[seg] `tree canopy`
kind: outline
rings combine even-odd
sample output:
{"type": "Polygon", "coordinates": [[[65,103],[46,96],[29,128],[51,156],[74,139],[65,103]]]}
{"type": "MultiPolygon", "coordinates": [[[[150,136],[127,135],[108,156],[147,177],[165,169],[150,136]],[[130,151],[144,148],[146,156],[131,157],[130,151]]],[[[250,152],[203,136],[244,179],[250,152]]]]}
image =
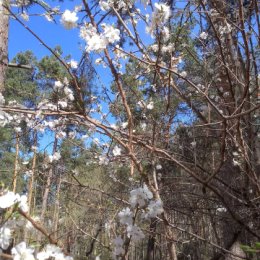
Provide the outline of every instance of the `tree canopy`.
{"type": "Polygon", "coordinates": [[[9,62],[7,48],[8,30],[0,29],[0,171],[1,175],[0,206],[0,258],[19,260],[68,260],[72,259],[173,260],[221,260],[258,259],[260,254],[260,144],[259,139],[260,29],[259,4],[257,0],[232,0],[151,1],[101,0],[81,1],[1,0],[0,5],[0,22],[3,27],[12,19],[43,46],[49,54],[40,57],[31,51],[28,41],[28,51],[20,52],[9,62]],[[68,41],[77,44],[80,56],[77,60],[64,42],[60,41],[59,46],[49,46],[48,39],[53,32],[40,36],[40,31],[50,23],[70,36],[68,41]],[[36,22],[38,30],[33,29],[36,22]]]}

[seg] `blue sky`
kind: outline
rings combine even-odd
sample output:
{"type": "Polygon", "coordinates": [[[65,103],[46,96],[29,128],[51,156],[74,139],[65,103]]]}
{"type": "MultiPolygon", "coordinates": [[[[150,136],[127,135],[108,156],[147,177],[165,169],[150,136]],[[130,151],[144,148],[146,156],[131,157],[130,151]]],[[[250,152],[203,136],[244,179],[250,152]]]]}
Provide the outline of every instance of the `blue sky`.
{"type": "MultiPolygon", "coordinates": [[[[57,23],[49,22],[42,16],[34,15],[36,16],[30,16],[30,21],[25,23],[45,42],[51,47],[54,47],[58,45],[61,45],[65,53],[72,54],[74,59],[79,59],[81,54],[78,42],[74,40],[78,38],[78,29],[66,30],[60,25],[59,18],[57,19],[57,23]]],[[[24,28],[16,21],[13,19],[10,20],[9,37],[9,59],[15,56],[15,54],[21,51],[32,50],[39,59],[45,55],[49,54],[48,50],[44,47],[24,28]]],[[[68,9],[73,9],[74,6],[80,3],[80,1],[76,0],[72,2],[67,0],[66,3],[61,3],[59,4],[61,11],[68,9]]],[[[34,7],[29,9],[29,13],[38,14],[43,13],[43,9],[36,5],[34,7]]],[[[52,6],[56,6],[58,5],[53,5],[53,1],[46,1],[52,3],[52,6]]]]}

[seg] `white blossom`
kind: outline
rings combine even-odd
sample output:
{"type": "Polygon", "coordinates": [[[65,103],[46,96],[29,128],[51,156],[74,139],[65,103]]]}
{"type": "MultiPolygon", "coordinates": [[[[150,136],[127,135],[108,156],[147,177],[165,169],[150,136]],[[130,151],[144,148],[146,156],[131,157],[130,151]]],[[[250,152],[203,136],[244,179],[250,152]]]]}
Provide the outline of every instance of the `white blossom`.
{"type": "Polygon", "coordinates": [[[132,225],[133,221],[133,213],[128,207],[126,208],[125,208],[121,211],[118,213],[120,223],[124,225],[132,225]]]}
{"type": "Polygon", "coordinates": [[[102,26],[104,33],[103,31],[104,36],[108,41],[109,43],[113,43],[120,40],[120,31],[112,26],[104,23],[102,25],[101,23],[101,28],[102,26]]]}
{"type": "Polygon", "coordinates": [[[65,10],[65,11],[62,15],[60,20],[63,25],[66,29],[71,29],[76,27],[77,26],[77,22],[79,18],[77,16],[76,12],[72,11],[72,12],[69,10],[65,10]]]}
{"type": "Polygon", "coordinates": [[[77,69],[78,65],[78,62],[72,59],[71,59],[69,63],[68,63],[72,69],[77,69]]]}
{"type": "Polygon", "coordinates": [[[99,34],[94,26],[90,24],[86,24],[80,28],[80,37],[86,41],[87,47],[86,45],[86,50],[87,52],[96,51],[101,51],[105,49],[109,43],[113,43],[119,40],[120,40],[119,33],[120,35],[120,31],[112,26],[104,23],[101,25],[104,31],[100,34],[99,34]]]}
{"type": "Polygon", "coordinates": [[[98,34],[94,34],[87,42],[88,45],[86,49],[87,52],[96,51],[100,51],[105,49],[107,45],[107,39],[98,34]]]}
{"type": "Polygon", "coordinates": [[[54,83],[54,87],[53,87],[55,91],[58,91],[64,87],[62,86],[64,86],[62,82],[58,80],[59,81],[55,81],[54,83]]]}
{"type": "Polygon", "coordinates": [[[4,225],[0,229],[0,248],[5,249],[3,250],[7,249],[10,243],[11,237],[12,239],[11,235],[12,235],[11,229],[4,225]]]}
{"type": "Polygon", "coordinates": [[[109,11],[110,9],[110,5],[108,1],[101,0],[100,2],[99,0],[99,5],[101,10],[104,11],[109,11]]]}
{"type": "Polygon", "coordinates": [[[162,3],[156,3],[154,4],[155,10],[154,14],[153,12],[154,18],[155,19],[157,19],[164,23],[168,20],[171,14],[170,8],[171,7],[167,5],[162,3]]]}
{"type": "Polygon", "coordinates": [[[37,254],[37,259],[40,260],[45,260],[51,258],[51,257],[55,259],[56,260],[73,260],[73,258],[69,256],[65,256],[61,249],[55,245],[49,244],[47,245],[46,245],[45,249],[37,254]]]}
{"type": "Polygon", "coordinates": [[[65,87],[64,90],[64,92],[67,98],[71,101],[73,101],[75,99],[73,93],[73,92],[69,87],[65,87]]]}
{"type": "Polygon", "coordinates": [[[196,147],[196,141],[192,141],[194,142],[191,142],[191,145],[193,148],[196,147]]]}
{"type": "Polygon", "coordinates": [[[222,213],[223,212],[227,212],[227,209],[224,207],[219,207],[215,210],[218,212],[222,213]]]}
{"type": "Polygon", "coordinates": [[[108,158],[106,155],[100,155],[99,158],[99,165],[107,165],[109,163],[109,159],[108,158]]]}
{"type": "Polygon", "coordinates": [[[8,208],[12,206],[16,203],[17,203],[19,199],[19,195],[14,193],[14,192],[7,191],[4,195],[0,196],[0,208],[4,209],[7,208],[8,208]]]}
{"type": "Polygon", "coordinates": [[[147,126],[148,125],[144,122],[143,121],[140,125],[141,128],[144,132],[146,130],[147,126]]]}
{"type": "Polygon", "coordinates": [[[18,200],[19,200],[19,207],[22,211],[27,212],[28,212],[29,209],[27,201],[28,201],[28,199],[26,195],[22,195],[18,200]]]}
{"type": "Polygon", "coordinates": [[[124,254],[125,251],[123,247],[124,243],[123,239],[119,236],[117,236],[113,241],[114,246],[114,250],[113,252],[115,256],[118,256],[124,254]]]}
{"type": "Polygon", "coordinates": [[[3,106],[5,102],[5,100],[2,94],[0,92],[0,106],[3,106]]]}
{"type": "Polygon", "coordinates": [[[204,40],[207,39],[208,35],[209,34],[205,32],[201,32],[203,33],[200,33],[199,37],[204,40]]]}
{"type": "Polygon", "coordinates": [[[130,203],[132,207],[141,206],[139,207],[144,207],[149,200],[153,198],[153,195],[146,185],[144,185],[143,189],[142,187],[135,189],[130,192],[130,203]]]}
{"type": "Polygon", "coordinates": [[[115,146],[112,152],[114,156],[118,156],[121,155],[121,148],[120,148],[117,146],[115,146]]]}
{"type": "Polygon", "coordinates": [[[127,233],[128,237],[131,237],[133,241],[133,242],[137,242],[144,238],[145,236],[141,229],[137,226],[135,225],[131,225],[127,227],[127,233]]]}
{"type": "Polygon", "coordinates": [[[152,101],[148,103],[146,107],[148,110],[152,110],[154,107],[154,102],[152,101]]]}
{"type": "Polygon", "coordinates": [[[162,33],[164,33],[166,38],[163,40],[167,40],[169,37],[169,30],[167,31],[168,30],[163,27],[165,27],[164,25],[168,20],[171,14],[170,6],[167,5],[163,3],[155,3],[154,6],[154,12],[152,13],[152,17],[150,25],[147,27],[146,28],[147,33],[150,33],[153,37],[153,31],[158,27],[162,29],[162,33]]]}
{"type": "Polygon", "coordinates": [[[164,26],[162,30],[162,34],[163,38],[164,41],[168,41],[170,37],[170,31],[168,27],[164,26]]]}
{"type": "Polygon", "coordinates": [[[143,217],[147,219],[154,218],[159,215],[163,212],[163,205],[161,200],[154,200],[150,201],[148,206],[147,209],[147,213],[146,211],[143,215],[143,217]]]}
{"type": "Polygon", "coordinates": [[[33,254],[34,250],[30,248],[27,248],[26,243],[24,242],[22,242],[16,246],[13,248],[12,248],[11,252],[13,256],[13,260],[35,260],[34,256],[33,254]]]}
{"type": "Polygon", "coordinates": [[[29,21],[29,14],[28,16],[27,12],[23,11],[21,14],[21,16],[25,21],[29,21]]]}
{"type": "Polygon", "coordinates": [[[45,19],[49,22],[53,22],[53,18],[49,13],[45,13],[44,15],[45,19]]]}
{"type": "Polygon", "coordinates": [[[49,155],[49,160],[52,164],[53,161],[58,161],[61,157],[60,153],[59,152],[55,152],[53,155],[49,155]]]}
{"type": "Polygon", "coordinates": [[[128,122],[123,122],[121,125],[121,126],[124,130],[128,125],[128,122]]]}
{"type": "Polygon", "coordinates": [[[64,101],[62,101],[61,99],[59,102],[58,100],[58,105],[61,106],[59,107],[63,109],[67,107],[68,105],[67,101],[62,100],[64,101]]]}
{"type": "Polygon", "coordinates": [[[187,77],[187,72],[186,71],[182,71],[180,74],[180,76],[185,77],[183,78],[187,77]]]}
{"type": "Polygon", "coordinates": [[[156,165],[156,170],[161,170],[162,168],[163,167],[159,164],[156,165]]]}

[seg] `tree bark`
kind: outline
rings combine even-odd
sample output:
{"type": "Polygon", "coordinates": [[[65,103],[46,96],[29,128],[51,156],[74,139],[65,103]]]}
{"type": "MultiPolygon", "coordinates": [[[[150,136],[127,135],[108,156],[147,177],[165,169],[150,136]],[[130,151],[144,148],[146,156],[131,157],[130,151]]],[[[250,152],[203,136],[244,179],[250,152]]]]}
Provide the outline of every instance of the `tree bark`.
{"type": "Polygon", "coordinates": [[[9,16],[3,6],[4,5],[9,5],[9,0],[0,0],[0,93],[2,93],[4,89],[5,78],[5,74],[8,62],[8,39],[9,21],[9,16]]]}
{"type": "MultiPolygon", "coordinates": [[[[54,165],[51,165],[48,176],[47,177],[44,193],[43,195],[42,206],[41,216],[41,220],[44,221],[45,214],[47,209],[48,198],[51,186],[51,182],[54,174],[54,165]]],[[[56,152],[57,146],[58,141],[56,135],[55,138],[54,142],[52,155],[56,152]]]]}
{"type": "Polygon", "coordinates": [[[15,193],[17,189],[17,182],[19,167],[19,151],[20,151],[19,147],[20,141],[19,135],[20,134],[16,133],[16,148],[15,157],[14,166],[13,183],[13,192],[15,193]]]}
{"type": "Polygon", "coordinates": [[[155,242],[155,238],[156,240],[155,235],[156,237],[155,233],[157,224],[157,220],[154,218],[153,220],[152,218],[150,225],[150,230],[149,228],[150,233],[147,246],[147,251],[146,260],[152,260],[154,259],[153,255],[154,257],[155,242]]]}
{"type": "MultiPolygon", "coordinates": [[[[31,173],[29,184],[28,191],[28,199],[29,213],[32,214],[33,210],[32,202],[33,200],[34,181],[35,176],[36,162],[37,156],[37,152],[35,149],[34,151],[32,164],[31,173]]],[[[37,132],[38,131],[34,130],[34,146],[37,147],[37,132]]]]}

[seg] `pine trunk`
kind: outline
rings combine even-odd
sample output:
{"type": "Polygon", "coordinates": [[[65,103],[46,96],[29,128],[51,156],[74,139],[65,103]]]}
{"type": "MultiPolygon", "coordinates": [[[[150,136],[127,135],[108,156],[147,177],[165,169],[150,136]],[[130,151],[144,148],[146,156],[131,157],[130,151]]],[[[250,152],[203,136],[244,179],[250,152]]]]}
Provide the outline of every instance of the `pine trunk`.
{"type": "Polygon", "coordinates": [[[3,6],[9,4],[9,1],[7,0],[0,0],[0,93],[3,92],[4,88],[5,76],[5,72],[7,67],[8,61],[8,36],[9,20],[9,16],[3,6]]]}

